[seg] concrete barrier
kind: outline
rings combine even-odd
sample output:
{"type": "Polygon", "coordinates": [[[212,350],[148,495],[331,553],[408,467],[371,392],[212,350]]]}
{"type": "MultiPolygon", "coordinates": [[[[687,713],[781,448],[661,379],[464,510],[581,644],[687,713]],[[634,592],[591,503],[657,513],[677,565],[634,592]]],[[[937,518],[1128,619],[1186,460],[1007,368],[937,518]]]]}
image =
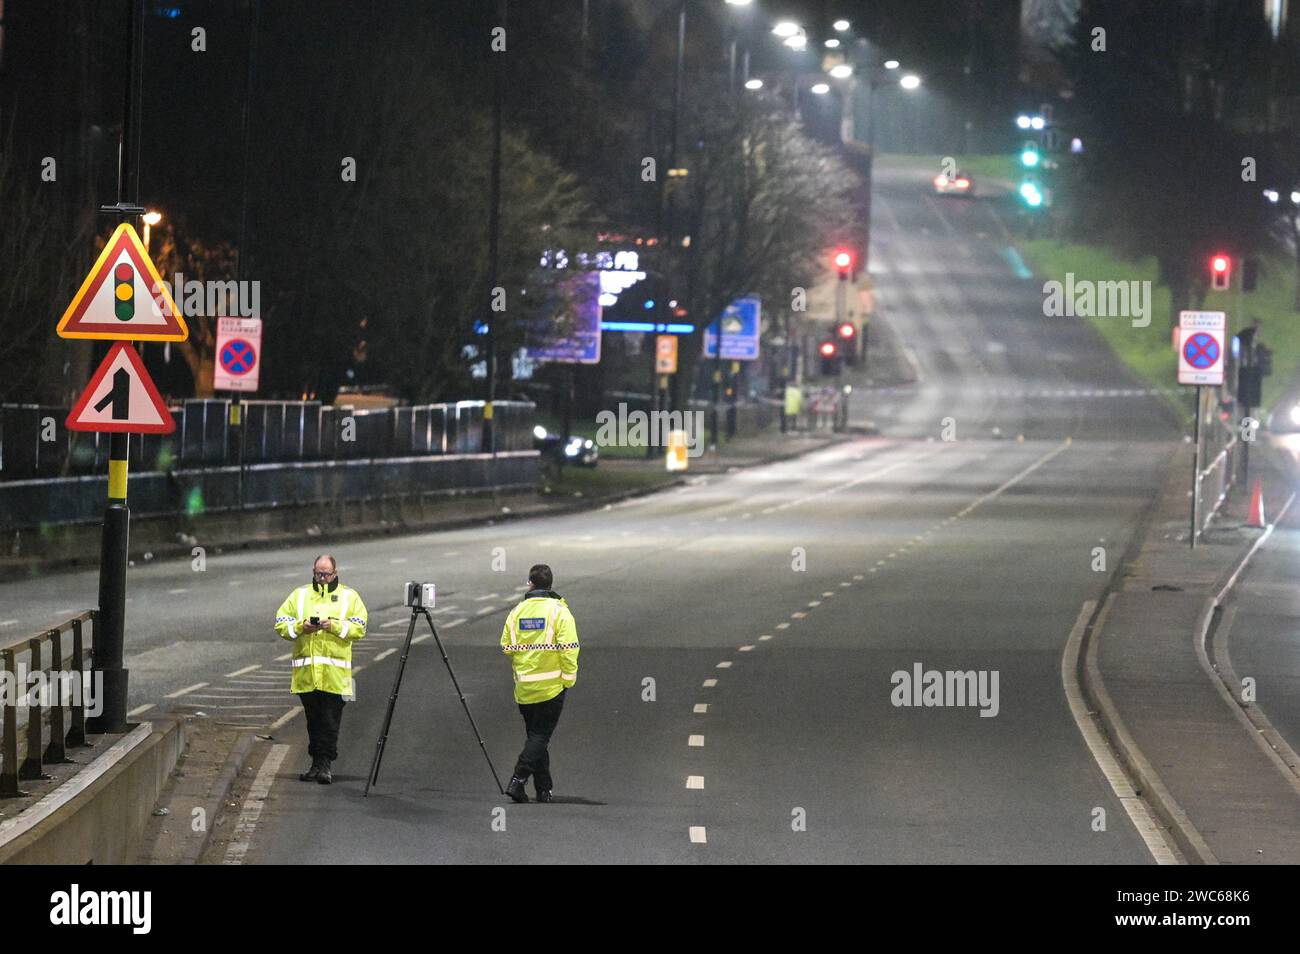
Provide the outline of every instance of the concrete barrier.
{"type": "Polygon", "coordinates": [[[0,823],[0,864],[128,864],[134,862],[146,823],[185,747],[185,723],[178,718],[141,723],[58,787],[18,815],[0,823]]]}

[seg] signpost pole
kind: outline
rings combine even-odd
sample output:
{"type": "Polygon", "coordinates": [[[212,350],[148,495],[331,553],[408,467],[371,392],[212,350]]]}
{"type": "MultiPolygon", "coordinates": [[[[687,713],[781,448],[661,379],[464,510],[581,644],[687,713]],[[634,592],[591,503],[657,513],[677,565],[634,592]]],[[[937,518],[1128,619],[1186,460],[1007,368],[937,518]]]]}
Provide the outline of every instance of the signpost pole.
{"type": "MultiPolygon", "coordinates": [[[[102,530],[99,587],[99,617],[93,649],[94,673],[102,679],[102,714],[87,721],[87,730],[100,733],[125,732],[129,672],[123,667],[126,589],[130,514],[127,499],[129,433],[115,432],[110,435],[110,453],[108,473],[108,500],[102,530]]],[[[136,91],[142,77],[143,0],[127,0],[130,59],[125,86],[123,127],[119,148],[117,202],[122,214],[127,216],[127,196],[136,197],[134,151],[138,124],[136,91]]]]}
{"type": "Polygon", "coordinates": [[[1197,385],[1195,390],[1196,394],[1196,407],[1194,427],[1194,453],[1193,458],[1190,533],[1190,548],[1195,549],[1198,532],[1198,521],[1200,486],[1200,473],[1201,439],[1200,429],[1202,412],[1202,386],[1197,385]]]}

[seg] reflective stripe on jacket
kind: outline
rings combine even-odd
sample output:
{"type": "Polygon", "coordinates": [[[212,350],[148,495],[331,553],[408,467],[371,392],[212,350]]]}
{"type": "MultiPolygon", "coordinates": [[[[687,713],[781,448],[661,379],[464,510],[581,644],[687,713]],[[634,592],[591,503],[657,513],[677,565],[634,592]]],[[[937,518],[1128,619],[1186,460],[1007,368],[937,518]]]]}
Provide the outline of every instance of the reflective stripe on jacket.
{"type": "Polygon", "coordinates": [[[291,693],[303,693],[318,690],[354,698],[354,688],[351,671],[352,643],[365,636],[368,614],[360,595],[349,587],[340,584],[332,591],[309,584],[297,588],[284,600],[276,614],[275,628],[280,637],[293,643],[291,693]],[[329,629],[304,634],[303,627],[313,615],[329,623],[329,629]]]}
{"type": "Polygon", "coordinates": [[[514,696],[517,703],[530,704],[547,701],[576,684],[579,649],[576,623],[563,597],[545,595],[540,591],[530,591],[529,595],[511,611],[505,623],[501,639],[502,649],[510,659],[515,683],[514,696]]]}

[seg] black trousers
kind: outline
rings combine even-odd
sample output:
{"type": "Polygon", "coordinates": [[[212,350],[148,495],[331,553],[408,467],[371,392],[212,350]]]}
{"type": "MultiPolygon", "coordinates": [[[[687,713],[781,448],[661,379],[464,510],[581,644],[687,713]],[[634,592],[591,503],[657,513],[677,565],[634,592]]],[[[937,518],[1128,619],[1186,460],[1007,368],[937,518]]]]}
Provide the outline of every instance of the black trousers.
{"type": "Polygon", "coordinates": [[[343,710],[345,702],[341,695],[317,690],[299,694],[305,711],[309,741],[309,754],[313,760],[320,758],[333,761],[338,757],[337,744],[343,710]]]}
{"type": "Polygon", "coordinates": [[[560,717],[567,688],[554,698],[541,703],[519,704],[519,709],[524,719],[527,736],[525,745],[518,758],[513,774],[524,782],[532,775],[538,791],[549,791],[554,787],[550,771],[548,744],[560,717]]]}

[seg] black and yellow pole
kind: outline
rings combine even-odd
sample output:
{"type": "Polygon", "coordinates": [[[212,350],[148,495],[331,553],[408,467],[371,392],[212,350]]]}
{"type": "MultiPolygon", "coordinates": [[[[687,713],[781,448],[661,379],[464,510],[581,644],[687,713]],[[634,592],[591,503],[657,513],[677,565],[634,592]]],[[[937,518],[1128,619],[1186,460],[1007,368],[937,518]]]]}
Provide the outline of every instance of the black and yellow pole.
{"type": "MultiPolygon", "coordinates": [[[[93,679],[102,681],[103,708],[99,716],[87,720],[87,731],[101,733],[122,733],[127,727],[128,670],[124,668],[125,605],[130,513],[127,502],[129,433],[115,432],[110,435],[107,502],[102,530],[99,587],[99,613],[93,645],[93,679]]],[[[138,206],[138,168],[135,162],[139,130],[138,113],[142,75],[142,55],[144,19],[144,0],[127,0],[130,57],[125,87],[123,128],[120,142],[116,206],[101,207],[101,212],[130,217],[143,214],[144,209],[138,206]]]]}

